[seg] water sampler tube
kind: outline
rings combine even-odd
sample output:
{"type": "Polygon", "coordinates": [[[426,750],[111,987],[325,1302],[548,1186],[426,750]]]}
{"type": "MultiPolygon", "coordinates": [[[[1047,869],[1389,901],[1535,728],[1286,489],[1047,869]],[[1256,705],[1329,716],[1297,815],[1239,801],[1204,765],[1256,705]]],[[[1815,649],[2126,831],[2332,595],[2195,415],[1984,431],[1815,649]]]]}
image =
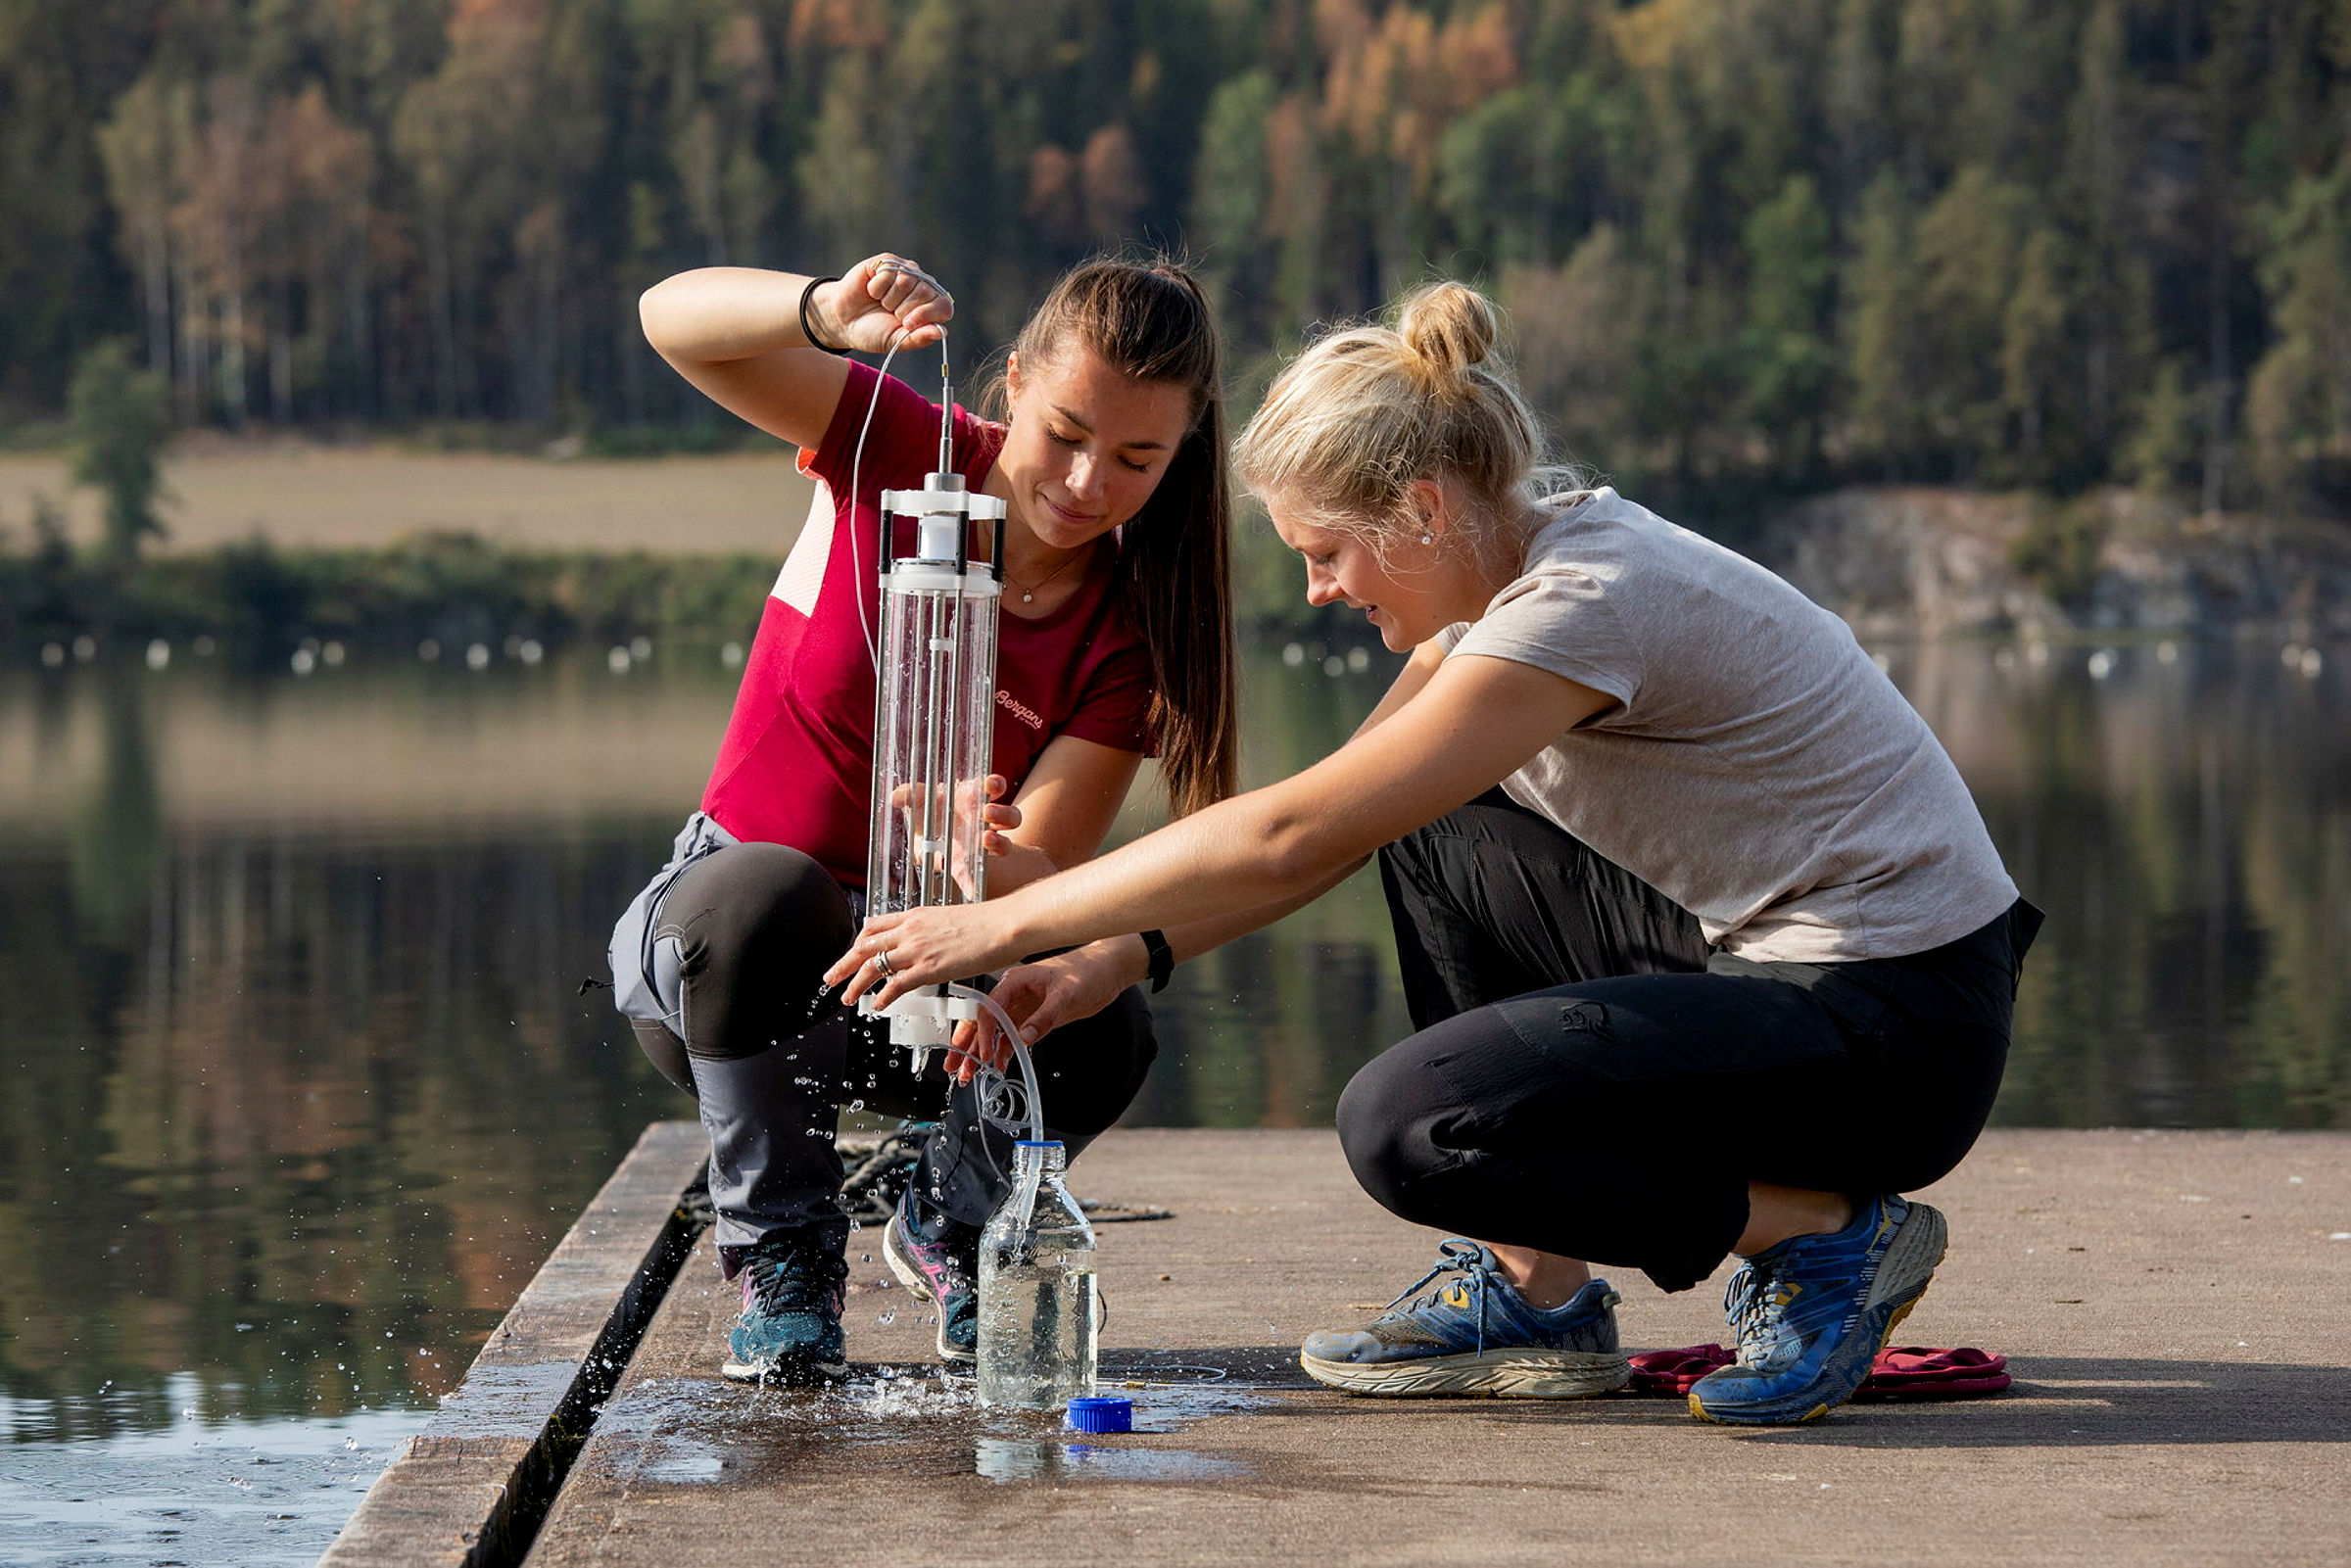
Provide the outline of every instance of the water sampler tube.
{"type": "MultiPolygon", "coordinates": [[[[876,718],[867,885],[868,916],[977,902],[986,895],[985,813],[996,703],[995,673],[1007,509],[1005,501],[971,490],[951,462],[952,394],[942,339],[939,461],[920,490],[882,492],[878,558],[881,634],[876,655],[876,718]],[[986,559],[973,555],[975,530],[986,526],[986,559]],[[899,553],[900,539],[911,532],[911,553],[899,553]]],[[[1012,1019],[978,980],[936,983],[908,992],[885,1009],[892,1044],[908,1048],[919,1074],[933,1050],[949,1047],[958,1024],[989,1012],[1000,1026],[1020,1074],[1020,1084],[984,1068],[977,1083],[983,1118],[1008,1132],[1027,1122],[1011,1185],[984,1231],[981,1268],[980,1385],[983,1402],[1053,1408],[1094,1391],[1096,1330],[1092,1232],[1058,1176],[1061,1145],[1047,1141],[1032,1061],[1012,1019]],[[1039,1347],[1051,1353],[1032,1367],[1020,1355],[1039,1347]]],[[[872,1016],[869,992],[858,1009],[872,1016]]]]}
{"type": "MultiPolygon", "coordinates": [[[[875,741],[867,884],[868,916],[980,901],[985,892],[985,784],[990,768],[1006,506],[1002,499],[970,490],[951,462],[951,390],[942,391],[939,463],[921,489],[883,491],[880,553],[881,639],[877,654],[875,741]],[[976,526],[987,527],[987,558],[976,559],[972,547],[976,526]],[[910,534],[911,553],[899,553],[900,540],[910,534]]],[[[948,1046],[956,1023],[979,1017],[980,1003],[968,988],[940,982],[901,996],[885,1011],[892,1043],[910,1048],[918,1073],[932,1050],[948,1046]]]]}

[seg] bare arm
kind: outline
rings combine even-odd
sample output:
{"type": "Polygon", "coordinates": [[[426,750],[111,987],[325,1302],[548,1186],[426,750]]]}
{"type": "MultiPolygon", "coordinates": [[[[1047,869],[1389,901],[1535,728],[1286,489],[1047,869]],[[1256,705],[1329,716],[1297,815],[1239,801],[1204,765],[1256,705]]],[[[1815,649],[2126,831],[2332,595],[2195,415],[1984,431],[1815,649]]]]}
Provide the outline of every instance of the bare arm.
{"type": "Polygon", "coordinates": [[[1038,756],[1015,799],[1017,825],[989,841],[988,889],[996,898],[1090,858],[1099,850],[1140,766],[1140,755],[1064,734],[1052,739],[1038,756]]]}
{"type": "MultiPolygon", "coordinates": [[[[1311,903],[1352,876],[1369,858],[1367,853],[1336,868],[1312,887],[1264,905],[1160,928],[1176,963],[1186,962],[1251,931],[1272,924],[1311,903]]],[[[1063,956],[1075,960],[1084,955],[1099,966],[1099,981],[1110,988],[1097,1005],[1105,1005],[1118,991],[1148,977],[1148,950],[1137,935],[1105,937],[1087,946],[1106,949],[1101,955],[1087,955],[1084,947],[1063,956]]],[[[1406,705],[1427,683],[1445,656],[1433,641],[1415,650],[1380,700],[1355,731],[1356,737],[1366,735],[1406,705]]],[[[1038,1032],[1080,1017],[1088,1013],[1064,1013],[1045,1022],[1038,1032]]]]}
{"type": "MultiPolygon", "coordinates": [[[[708,267],[674,275],[647,291],[640,301],[641,322],[649,344],[694,386],[744,420],[797,446],[812,448],[820,442],[837,406],[848,372],[840,356],[812,346],[801,325],[800,302],[810,280],[805,275],[738,267],[708,267]]],[[[902,348],[936,343],[953,313],[953,300],[937,284],[895,256],[885,253],[859,262],[838,281],[819,285],[809,299],[809,321],[826,347],[881,354],[902,333],[902,348]]]]}
{"type": "MultiPolygon", "coordinates": [[[[1139,935],[1130,933],[1097,939],[1047,959],[1017,965],[1006,971],[993,994],[1030,1042],[1033,1042],[1057,1027],[1093,1015],[1149,975],[1149,949],[1139,935]]],[[[1301,893],[1259,907],[1167,927],[1162,932],[1176,963],[1183,963],[1253,930],[1274,923],[1315,900],[1358,871],[1367,857],[1359,857],[1301,893]]],[[[1445,655],[1433,641],[1417,650],[1355,733],[1361,736],[1399,710],[1423,688],[1445,655]]],[[[957,1069],[967,1078],[978,1062],[1002,1069],[1010,1056],[992,1017],[984,1017],[976,1029],[969,1025],[958,1031],[957,1048],[973,1059],[957,1069]]]]}
{"type": "Polygon", "coordinates": [[[1526,665],[1485,656],[1447,658],[1415,691],[1328,758],[1289,780],[1215,805],[1099,859],[983,907],[903,912],[870,921],[857,945],[828,972],[828,980],[848,980],[851,995],[879,983],[882,1006],[916,985],[981,973],[1042,948],[1080,943],[1144,927],[1234,922],[1245,913],[1304,901],[1377,847],[1469,800],[1511,774],[1561,734],[1603,710],[1611,700],[1596,690],[1526,665]],[[892,973],[885,982],[870,956],[888,951],[892,973]]]}
{"type": "MultiPolygon", "coordinates": [[[[1370,858],[1368,851],[1343,863],[1311,887],[1267,904],[1162,928],[1176,963],[1189,960],[1249,932],[1271,925],[1313,902],[1356,873],[1370,858]]],[[[1382,697],[1354,733],[1355,739],[1366,736],[1400,711],[1425,688],[1446,657],[1443,649],[1433,641],[1415,649],[1382,697]]],[[[1147,967],[1136,970],[1137,979],[1147,975],[1147,967]]],[[[1139,938],[1131,946],[1140,951],[1139,938]]]]}

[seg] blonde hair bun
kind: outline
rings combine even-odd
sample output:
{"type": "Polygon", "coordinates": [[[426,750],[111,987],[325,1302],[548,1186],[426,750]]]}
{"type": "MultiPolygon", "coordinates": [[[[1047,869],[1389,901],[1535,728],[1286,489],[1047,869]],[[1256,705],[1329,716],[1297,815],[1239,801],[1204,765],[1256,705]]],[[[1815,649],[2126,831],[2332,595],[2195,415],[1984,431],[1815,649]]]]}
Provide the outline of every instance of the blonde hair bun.
{"type": "Polygon", "coordinates": [[[1421,288],[1405,299],[1398,309],[1396,330],[1403,345],[1432,383],[1447,385],[1462,383],[1471,369],[1491,356],[1502,331],[1500,309],[1479,293],[1458,282],[1444,281],[1421,288]]]}
{"type": "Polygon", "coordinates": [[[1347,327],[1314,342],[1277,377],[1234,447],[1236,471],[1261,499],[1277,498],[1290,516],[1367,540],[1374,548],[1416,538],[1425,527],[1409,493],[1420,478],[1448,479],[1461,485],[1468,503],[1454,532],[1499,584],[1514,574],[1522,549],[1527,479],[1542,455],[1537,419],[1495,353],[1503,312],[1475,291],[1456,282],[1439,282],[1413,292],[1394,311],[1395,324],[1347,327]]]}

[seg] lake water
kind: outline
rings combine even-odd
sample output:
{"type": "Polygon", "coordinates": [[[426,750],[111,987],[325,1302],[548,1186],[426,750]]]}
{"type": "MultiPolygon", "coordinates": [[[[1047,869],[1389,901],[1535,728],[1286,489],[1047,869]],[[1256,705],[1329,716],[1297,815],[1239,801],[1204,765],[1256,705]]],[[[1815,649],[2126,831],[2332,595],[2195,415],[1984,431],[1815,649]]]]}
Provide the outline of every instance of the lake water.
{"type": "MultiPolygon", "coordinates": [[[[537,663],[336,664],[254,673],[179,649],[159,669],[134,658],[0,672],[0,1558],[13,1562],[311,1562],[647,1120],[690,1115],[582,980],[599,974],[609,920],[653,867],[697,794],[736,678],[715,649],[667,647],[617,671],[602,650],[537,663]]],[[[2019,881],[2052,916],[2027,972],[2012,1066],[1996,1118],[2007,1124],[2351,1127],[2351,650],[2187,643],[2118,646],[1887,646],[1881,657],[1957,757],[2019,881]]],[[[1159,1008],[1164,1055],[1130,1120],[1157,1125],[1319,1125],[1354,1067],[1406,1030],[1376,884],[1363,878],[1277,927],[1181,969],[1159,1008]]],[[[1335,745],[1385,685],[1389,656],[1270,644],[1248,665],[1249,779],[1287,773],[1335,745]]]]}

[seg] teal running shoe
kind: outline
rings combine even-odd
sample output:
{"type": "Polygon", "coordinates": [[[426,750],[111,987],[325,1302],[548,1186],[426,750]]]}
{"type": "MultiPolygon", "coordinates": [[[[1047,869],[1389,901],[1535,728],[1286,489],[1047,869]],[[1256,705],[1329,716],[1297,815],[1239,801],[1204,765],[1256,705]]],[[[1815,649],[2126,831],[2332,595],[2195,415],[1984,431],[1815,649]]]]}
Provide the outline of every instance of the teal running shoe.
{"type": "Polygon", "coordinates": [[[1316,1381],[1351,1394],[1393,1397],[1476,1396],[1506,1398],[1565,1399],[1593,1397],[1622,1387],[1632,1375],[1620,1349],[1613,1308],[1620,1299],[1603,1280],[1594,1280],[1557,1309],[1531,1307],[1499,1271],[1492,1251],[1473,1241],[1454,1237],[1442,1243],[1438,1262],[1363,1329],[1313,1333],[1302,1346],[1300,1364],[1316,1381]]]}
{"type": "Polygon", "coordinates": [[[1700,1418],[1731,1424],[1799,1424],[1811,1421],[1850,1399],[1870,1372],[1876,1354],[1926,1290],[1946,1247],[1946,1224],[1939,1210],[1891,1195],[1862,1202],[1851,1224],[1838,1232],[1792,1238],[1752,1257],[1729,1281],[1724,1309],[1738,1341],[1737,1361],[1699,1380],[1689,1394],[1690,1409],[1700,1418]]]}
{"type": "Polygon", "coordinates": [[[729,1339],[730,1359],[721,1366],[724,1377],[739,1381],[790,1384],[810,1384],[841,1379],[848,1372],[841,1322],[847,1269],[841,1254],[822,1240],[792,1231],[766,1237],[740,1252],[743,1309],[729,1339]]]}

